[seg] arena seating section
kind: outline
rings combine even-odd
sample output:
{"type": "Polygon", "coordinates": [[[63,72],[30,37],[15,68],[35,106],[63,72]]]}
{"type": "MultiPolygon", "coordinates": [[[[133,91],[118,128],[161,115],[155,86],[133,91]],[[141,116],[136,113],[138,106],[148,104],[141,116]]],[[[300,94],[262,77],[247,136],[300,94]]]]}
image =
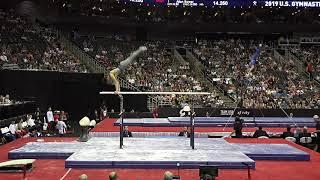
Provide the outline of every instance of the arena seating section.
{"type": "MultiPolygon", "coordinates": [[[[273,57],[273,51],[277,48],[273,43],[250,39],[246,40],[228,38],[223,40],[205,41],[201,40],[196,43],[190,43],[191,50],[197,58],[206,68],[205,76],[212,80],[213,85],[219,89],[236,103],[240,102],[240,106],[247,108],[293,108],[301,108],[314,109],[319,107],[319,89],[315,81],[311,81],[296,70],[296,65],[293,60],[279,61],[273,57]],[[250,58],[259,44],[263,45],[258,62],[254,67],[249,65],[250,58]]],[[[178,64],[172,54],[175,42],[171,41],[134,41],[129,38],[118,35],[107,35],[102,37],[92,35],[81,35],[73,39],[80,47],[108,70],[116,67],[119,62],[127,57],[130,53],[141,45],[147,45],[148,51],[135,62],[122,77],[128,82],[145,91],[209,91],[210,83],[203,81],[190,70],[188,64],[178,64]]],[[[87,68],[71,53],[65,49],[53,30],[49,28],[40,28],[22,17],[17,16],[10,12],[1,12],[1,42],[0,67],[4,69],[17,69],[63,71],[68,72],[87,72],[87,68]]],[[[312,60],[314,70],[313,77],[318,80],[319,60],[317,56],[318,48],[314,47],[310,48],[299,47],[290,49],[302,62],[312,60]]],[[[193,100],[195,105],[216,107],[223,106],[223,101],[216,95],[207,97],[198,97],[193,100]]],[[[161,98],[171,101],[173,105],[180,105],[191,100],[184,96],[166,96],[161,98]]]]}
{"type": "Polygon", "coordinates": [[[14,15],[14,13],[0,11],[0,18],[1,26],[0,37],[1,41],[0,64],[0,68],[11,69],[43,70],[55,71],[74,72],[87,72],[86,68],[70,53],[65,51],[64,47],[62,47],[59,41],[53,32],[52,34],[50,29],[40,29],[24,18],[14,15]]]}

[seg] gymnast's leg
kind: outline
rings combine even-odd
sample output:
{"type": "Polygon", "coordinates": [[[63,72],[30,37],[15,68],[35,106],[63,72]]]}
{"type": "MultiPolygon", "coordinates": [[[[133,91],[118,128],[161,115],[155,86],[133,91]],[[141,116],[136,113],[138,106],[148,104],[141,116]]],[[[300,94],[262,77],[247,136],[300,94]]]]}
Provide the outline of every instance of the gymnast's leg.
{"type": "Polygon", "coordinates": [[[121,70],[125,70],[127,67],[129,65],[136,59],[139,54],[147,50],[148,49],[144,46],[140,46],[138,50],[134,51],[128,58],[123,61],[120,62],[119,69],[121,70]]]}
{"type": "Polygon", "coordinates": [[[110,77],[113,82],[114,83],[116,92],[120,92],[120,84],[118,79],[118,75],[121,73],[123,73],[128,66],[136,59],[139,54],[147,50],[148,49],[144,46],[140,46],[138,50],[134,51],[128,58],[123,61],[121,61],[119,67],[111,71],[110,72],[110,77]]]}
{"type": "Polygon", "coordinates": [[[120,84],[118,78],[119,73],[120,75],[121,70],[118,68],[115,69],[109,72],[111,73],[109,74],[112,81],[115,86],[115,91],[118,92],[120,91],[120,84]]]}

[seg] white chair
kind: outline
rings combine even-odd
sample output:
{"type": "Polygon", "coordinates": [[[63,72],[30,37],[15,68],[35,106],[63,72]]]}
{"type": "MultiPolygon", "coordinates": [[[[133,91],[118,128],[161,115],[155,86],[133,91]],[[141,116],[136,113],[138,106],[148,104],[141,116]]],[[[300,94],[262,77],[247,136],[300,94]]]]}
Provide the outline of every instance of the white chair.
{"type": "Polygon", "coordinates": [[[297,140],[293,137],[286,137],[285,140],[295,143],[296,141],[297,140]]]}
{"type": "Polygon", "coordinates": [[[312,138],[310,137],[301,137],[300,139],[300,143],[303,144],[310,144],[312,142],[312,138]]]}
{"type": "Polygon", "coordinates": [[[269,137],[265,136],[262,136],[258,137],[258,139],[269,139],[269,137]]]}
{"type": "Polygon", "coordinates": [[[25,120],[22,124],[22,128],[26,128],[28,125],[26,121],[25,120]]]}
{"type": "Polygon", "coordinates": [[[90,125],[88,126],[93,126],[93,128],[96,124],[96,121],[95,120],[91,120],[90,125]]]}
{"type": "Polygon", "coordinates": [[[6,134],[6,133],[10,132],[10,131],[8,127],[3,127],[5,128],[1,128],[2,134],[6,134]]]}
{"type": "Polygon", "coordinates": [[[47,131],[48,127],[48,123],[44,123],[43,126],[43,131],[47,131]]]}

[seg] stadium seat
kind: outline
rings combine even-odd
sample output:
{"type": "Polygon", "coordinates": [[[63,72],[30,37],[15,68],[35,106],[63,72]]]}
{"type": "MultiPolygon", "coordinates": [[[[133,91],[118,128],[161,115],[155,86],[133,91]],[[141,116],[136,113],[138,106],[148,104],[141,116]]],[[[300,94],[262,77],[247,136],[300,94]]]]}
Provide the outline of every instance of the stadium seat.
{"type": "Polygon", "coordinates": [[[310,137],[301,137],[300,139],[300,143],[303,144],[310,144],[312,142],[312,138],[310,137]]]}
{"type": "Polygon", "coordinates": [[[290,141],[294,143],[296,142],[296,139],[293,137],[286,137],[285,139],[288,141],[290,141]]]}
{"type": "Polygon", "coordinates": [[[7,142],[5,138],[3,137],[0,138],[0,143],[2,144],[6,144],[7,142]]]}
{"type": "Polygon", "coordinates": [[[10,132],[8,127],[3,127],[5,128],[1,128],[1,130],[2,134],[6,134],[6,133],[10,132]]]}
{"type": "Polygon", "coordinates": [[[262,136],[258,137],[258,139],[269,139],[269,137],[265,136],[262,136]]]}

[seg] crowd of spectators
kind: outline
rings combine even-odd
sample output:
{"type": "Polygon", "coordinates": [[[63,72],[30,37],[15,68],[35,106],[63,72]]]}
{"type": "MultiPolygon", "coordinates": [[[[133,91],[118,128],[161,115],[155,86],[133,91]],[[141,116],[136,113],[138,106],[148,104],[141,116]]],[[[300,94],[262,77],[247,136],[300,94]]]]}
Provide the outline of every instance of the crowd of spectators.
{"type": "MultiPolygon", "coordinates": [[[[305,23],[310,24],[315,23],[319,23],[320,21],[316,8],[287,8],[254,6],[248,7],[232,7],[216,6],[212,7],[202,6],[195,6],[191,7],[185,6],[170,6],[168,7],[160,5],[145,4],[130,2],[116,1],[95,0],[91,1],[81,1],[78,13],[85,16],[104,17],[108,19],[117,19],[121,20],[126,19],[132,22],[167,23],[167,22],[176,23],[234,23],[269,24],[300,24],[305,23]]],[[[53,1],[51,5],[53,7],[65,10],[66,14],[70,13],[74,13],[72,3],[65,1],[53,1]]]]}
{"type": "MultiPolygon", "coordinates": [[[[258,45],[258,41],[250,41],[227,39],[214,41],[199,41],[193,48],[193,52],[200,61],[208,68],[206,74],[216,86],[220,88],[227,95],[244,107],[269,108],[312,108],[320,108],[320,103],[318,89],[313,81],[307,81],[296,72],[294,61],[277,61],[271,54],[271,48],[262,43],[261,51],[258,62],[254,67],[250,65],[250,58],[258,45]]],[[[200,82],[189,68],[188,64],[184,65],[178,65],[173,56],[172,50],[173,44],[169,41],[157,41],[135,42],[120,36],[107,35],[100,39],[93,36],[75,38],[81,47],[108,70],[113,69],[133,51],[142,45],[147,46],[148,50],[134,62],[122,77],[130,83],[145,91],[208,91],[208,85],[200,82]]],[[[69,53],[55,35],[48,29],[41,31],[25,18],[17,16],[10,12],[4,12],[0,10],[1,29],[0,34],[1,47],[0,54],[0,68],[8,67],[7,65],[15,65],[20,69],[77,72],[87,72],[86,68],[73,54],[69,53]]],[[[192,101],[194,105],[216,107],[221,107],[224,103],[222,99],[216,95],[191,98],[186,96],[170,96],[157,97],[164,101],[169,101],[176,105],[181,105],[192,101]]],[[[310,48],[301,48],[302,53],[297,53],[306,63],[306,70],[312,78],[320,81],[320,60],[317,46],[310,48]]],[[[0,96],[0,104],[9,100],[4,97],[0,96]]]]}
{"type": "Polygon", "coordinates": [[[0,68],[15,69],[40,70],[56,71],[79,72],[87,72],[86,67],[82,64],[79,61],[74,55],[66,51],[63,45],[59,41],[55,34],[50,32],[50,29],[43,30],[25,18],[16,15],[12,12],[5,12],[0,10],[0,24],[1,22],[0,37],[1,46],[0,53],[0,68]]]}
{"type": "Polygon", "coordinates": [[[11,101],[9,94],[8,94],[4,96],[2,95],[0,95],[0,105],[6,104],[7,105],[12,103],[12,99],[11,101]]]}
{"type": "Polygon", "coordinates": [[[256,41],[248,41],[229,39],[224,40],[210,41],[199,41],[197,45],[193,48],[193,52],[196,56],[207,68],[206,74],[211,80],[215,84],[242,106],[246,108],[279,108],[279,106],[283,108],[300,108],[315,109],[320,107],[319,93],[318,89],[313,81],[309,81],[303,77],[296,71],[294,62],[293,60],[285,61],[281,61],[277,60],[273,57],[271,49],[265,44],[261,44],[259,57],[255,65],[250,64],[250,60],[260,43],[256,41]]]}
{"type": "MultiPolygon", "coordinates": [[[[250,108],[291,108],[296,109],[300,108],[315,109],[320,107],[319,90],[316,86],[315,82],[309,81],[299,74],[295,67],[296,65],[293,60],[285,61],[281,61],[273,57],[273,49],[266,44],[258,41],[250,40],[236,40],[229,38],[223,40],[209,41],[198,41],[198,43],[193,45],[193,52],[196,56],[207,68],[206,74],[212,82],[216,86],[235,101],[239,103],[241,107],[250,108]],[[250,65],[250,59],[258,47],[260,51],[256,65],[250,65]]],[[[123,78],[132,84],[145,91],[207,91],[207,85],[199,82],[195,77],[188,64],[179,66],[175,65],[170,48],[172,44],[162,41],[150,41],[141,43],[149,49],[133,63],[127,70],[123,78]]],[[[83,50],[89,53],[100,63],[104,65],[109,70],[114,68],[134,50],[140,45],[134,41],[128,41],[118,36],[108,36],[101,40],[91,37],[81,41],[80,40],[83,50]]],[[[214,107],[222,107],[224,102],[216,95],[200,97],[190,99],[185,96],[160,96],[161,100],[170,101],[177,105],[183,105],[188,102],[193,101],[194,105],[214,107]]],[[[313,58],[317,63],[317,58],[313,58]]]]}
{"type": "Polygon", "coordinates": [[[320,82],[320,47],[318,46],[313,46],[307,45],[309,46],[301,46],[293,48],[291,48],[291,52],[301,61],[304,63],[305,70],[311,79],[313,78],[319,82],[320,82]]]}
{"type": "Polygon", "coordinates": [[[24,101],[20,101],[16,99],[12,99],[9,94],[3,95],[0,94],[0,106],[3,105],[1,106],[6,106],[14,104],[26,103],[24,101]]]}
{"type": "MultiPolygon", "coordinates": [[[[179,64],[173,56],[172,47],[174,46],[168,41],[154,41],[138,42],[125,40],[125,39],[118,36],[111,36],[109,35],[101,39],[90,36],[77,38],[76,42],[81,45],[83,50],[91,55],[96,61],[105,66],[106,70],[111,70],[117,67],[119,63],[128,57],[132,51],[136,50],[141,45],[146,46],[148,50],[140,56],[137,59],[125,72],[122,78],[133,85],[144,91],[173,91],[180,92],[178,91],[187,92],[192,91],[194,92],[207,91],[208,89],[207,85],[200,82],[190,69],[188,62],[184,64],[179,64]]],[[[166,96],[156,97],[162,100],[171,102],[175,105],[181,105],[184,103],[192,101],[194,105],[205,106],[220,106],[224,103],[215,95],[203,97],[194,97],[190,100],[188,96],[173,96],[170,95],[166,96]]]]}
{"type": "Polygon", "coordinates": [[[10,142],[18,138],[27,137],[34,137],[57,136],[63,136],[69,132],[70,132],[71,128],[68,118],[68,114],[63,111],[54,111],[49,107],[46,113],[37,108],[35,112],[31,114],[28,114],[24,117],[23,117],[18,120],[10,122],[12,123],[7,127],[1,128],[0,136],[2,143],[10,142]]]}

